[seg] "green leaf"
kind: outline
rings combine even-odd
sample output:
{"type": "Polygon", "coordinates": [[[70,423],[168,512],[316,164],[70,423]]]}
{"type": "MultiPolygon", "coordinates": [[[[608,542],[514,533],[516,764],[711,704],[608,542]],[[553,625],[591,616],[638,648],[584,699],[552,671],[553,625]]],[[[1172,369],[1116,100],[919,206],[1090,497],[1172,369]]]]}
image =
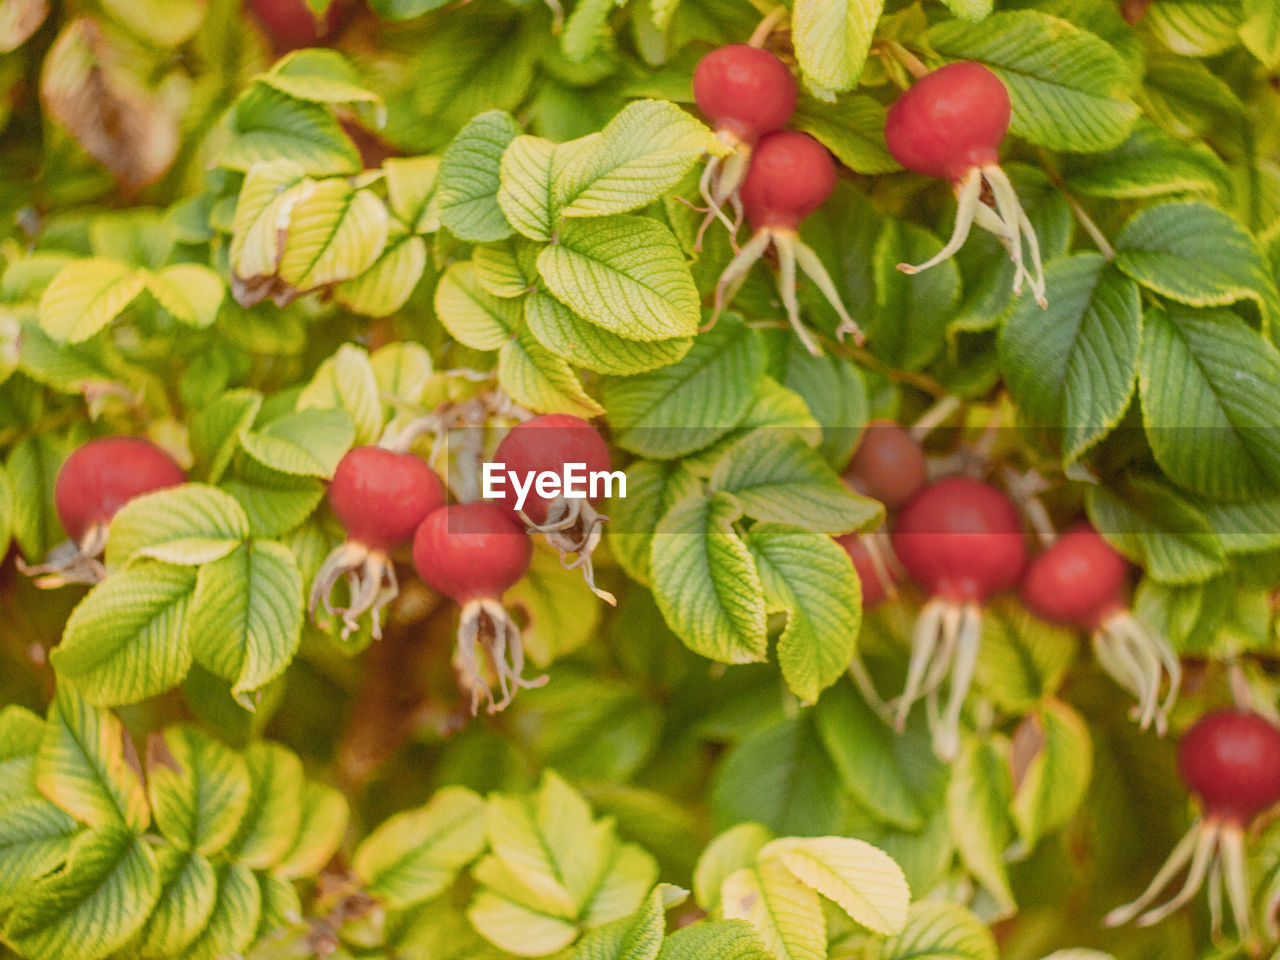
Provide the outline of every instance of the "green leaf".
{"type": "Polygon", "coordinates": [[[556,158],[561,157],[561,166],[567,157],[578,150],[576,144],[555,144],[541,137],[522,135],[514,138],[506,148],[500,161],[498,203],[508,222],[523,236],[536,241],[550,241],[560,212],[552,199],[552,186],[558,174],[556,158]]]}
{"type": "Polygon", "coordinates": [[[982,640],[975,676],[975,685],[1001,709],[1011,714],[1022,714],[1034,710],[1042,699],[1055,693],[1062,683],[1075,659],[1079,644],[1076,632],[1068,627],[1049,624],[1033,615],[1014,596],[994,599],[984,610],[982,625],[982,640]]]}
{"type": "Polygon", "coordinates": [[[233,114],[234,139],[222,149],[217,158],[220,165],[247,173],[256,164],[287,159],[300,166],[304,173],[315,176],[338,176],[358,173],[361,168],[359,152],[326,106],[298,100],[257,81],[236,102],[233,114]]]}
{"type": "Polygon", "coordinates": [[[0,553],[7,554],[12,535],[14,507],[14,498],[11,484],[6,473],[0,464],[0,553]]]}
{"type": "Polygon", "coordinates": [[[1145,25],[1168,49],[1185,56],[1212,56],[1226,51],[1237,43],[1242,4],[1233,0],[1164,0],[1151,14],[1150,18],[1144,17],[1145,25]]]}
{"type": "Polygon", "coordinates": [[[318,103],[381,106],[381,98],[363,86],[358,71],[343,55],[333,50],[318,48],[309,48],[292,52],[277,61],[261,78],[261,82],[297,100],[318,103]]]}
{"type": "Polygon", "coordinates": [[[1158,293],[1191,306],[1224,306],[1245,299],[1255,301],[1265,320],[1280,312],[1280,298],[1253,238],[1227,214],[1196,200],[1161,204],[1141,210],[1129,222],[1116,240],[1116,265],[1133,279],[1158,293]]]}
{"type": "Polygon", "coordinates": [[[217,879],[213,867],[206,858],[197,853],[166,845],[158,848],[156,852],[160,892],[156,907],[136,938],[138,956],[152,960],[175,956],[186,956],[185,951],[207,925],[217,899],[217,879]]]}
{"type": "Polygon", "coordinates": [[[350,416],[345,410],[335,409],[324,410],[308,409],[285,414],[273,420],[260,430],[241,435],[241,445],[247,454],[265,467],[291,475],[330,478],[339,461],[354,442],[354,426],[350,416]]]}
{"type": "Polygon", "coordinates": [[[280,863],[289,853],[300,827],[305,778],[301,763],[296,756],[278,745],[260,741],[249,744],[243,755],[249,771],[250,794],[246,813],[227,851],[227,855],[253,869],[267,869],[280,863]]]}
{"type": "Polygon", "coordinates": [[[421,344],[411,341],[396,341],[385,345],[374,351],[370,358],[379,394],[386,398],[392,398],[411,403],[419,403],[429,384],[434,371],[431,354],[421,344]]]}
{"type": "Polygon", "coordinates": [[[311,515],[324,496],[325,488],[321,481],[312,477],[293,475],[270,469],[245,456],[239,456],[221,487],[239,503],[249,520],[250,529],[255,536],[263,538],[277,537],[296,528],[311,515]]]}
{"type": "Polygon", "coordinates": [[[0,910],[8,908],[12,902],[29,893],[33,883],[63,863],[81,826],[63,811],[42,797],[3,798],[3,815],[0,819],[0,910]]]}
{"type": "Polygon", "coordinates": [[[774,960],[774,955],[766,949],[755,930],[745,921],[735,920],[720,921],[706,921],[678,930],[666,939],[658,956],[658,960],[774,960]]]}
{"type": "Polygon", "coordinates": [[[499,352],[498,379],[501,386],[518,404],[538,413],[566,413],[589,419],[603,414],[605,409],[585,393],[576,375],[566,361],[546,349],[527,327],[521,327],[513,338],[504,343],[499,352]]]}
{"type": "Polygon", "coordinates": [[[700,319],[700,298],[676,237],[660,221],[647,217],[620,215],[596,219],[565,221],[555,242],[539,253],[537,267],[550,292],[585,319],[628,340],[655,341],[695,335],[700,319]]]}
{"type": "Polygon", "coordinates": [[[905,929],[895,937],[884,942],[878,953],[878,960],[997,960],[997,946],[990,929],[972,913],[962,906],[935,900],[924,900],[911,905],[905,929]]]}
{"type": "Polygon", "coordinates": [[[36,783],[41,793],[71,815],[92,827],[123,825],[137,833],[144,832],[150,823],[150,812],[131,743],[123,725],[113,713],[91,706],[70,688],[59,687],[49,713],[36,762],[36,783]]]}
{"type": "Polygon", "coordinates": [[[262,405],[262,395],[254,390],[241,389],[229,391],[205,408],[194,413],[190,424],[188,438],[196,463],[195,472],[211,483],[217,483],[230,464],[233,455],[239,447],[240,436],[251,427],[262,405]]]}
{"type": "Polygon", "coordinates": [[[994,0],[943,0],[944,4],[958,17],[972,21],[980,21],[991,14],[994,6],[994,0]]]}
{"type": "Polygon", "coordinates": [[[849,683],[842,683],[825,692],[814,711],[815,725],[829,756],[845,785],[860,805],[878,820],[904,830],[920,830],[924,825],[924,812],[904,768],[905,762],[900,739],[866,703],[862,696],[849,683]]]}
{"type": "Polygon", "coordinates": [[[1280,497],[1273,497],[1248,503],[1203,502],[1199,504],[1210,525],[1227,552],[1233,554],[1245,554],[1265,551],[1280,547],[1280,497]]]}
{"type": "Polygon", "coordinates": [[[65,869],[44,879],[13,909],[4,928],[4,939],[31,960],[63,960],[71,955],[86,960],[99,960],[125,944],[140,929],[159,898],[160,886],[157,860],[147,844],[120,826],[105,826],[83,833],[74,843],[65,869]]]}
{"type": "Polygon", "coordinates": [[[449,334],[464,345],[481,350],[497,350],[512,337],[520,323],[523,307],[521,301],[495,296],[482,288],[476,279],[474,266],[468,262],[457,262],[448,267],[437,285],[435,295],[435,312],[449,334]]]}
{"type": "Polygon", "coordinates": [[[234,836],[247,809],[250,792],[248,769],[242,758],[216,740],[192,726],[177,726],[155,735],[148,745],[147,786],[156,825],[160,832],[180,848],[208,855],[219,853],[234,836]]]}
{"type": "Polygon", "coordinates": [[[257,931],[261,905],[261,892],[253,872],[241,863],[219,863],[215,868],[217,883],[217,894],[209,920],[199,936],[187,949],[184,956],[193,960],[221,960],[229,955],[238,954],[248,947],[257,931]]]}
{"type": "Polygon", "coordinates": [[[175,47],[189,39],[199,28],[206,14],[206,6],[194,0],[105,0],[103,5],[113,18],[126,26],[132,31],[161,47],[175,47]]]}
{"type": "Polygon", "coordinates": [[[297,409],[345,409],[350,416],[355,427],[355,445],[375,444],[381,434],[383,423],[383,407],[374,373],[367,351],[351,344],[342,344],[335,353],[320,365],[310,383],[298,394],[297,409]]]}
{"type": "Polygon", "coordinates": [[[748,543],[764,586],[766,607],[771,612],[786,612],[787,623],[777,642],[777,657],[789,689],[804,702],[816,702],[820,693],[840,678],[848,667],[861,624],[861,598],[857,576],[846,552],[830,538],[783,524],[764,523],[754,526],[748,536],[748,543]]]}
{"type": "Polygon", "coordinates": [[[365,839],[356,850],[352,863],[366,890],[392,907],[409,907],[434,897],[453,883],[461,869],[479,856],[486,846],[485,801],[464,787],[446,787],[436,793],[425,807],[391,817],[365,839]]]}
{"type": "Polygon", "coordinates": [[[547,294],[535,291],[525,302],[525,317],[530,331],[544,347],[575,366],[601,373],[624,376],[653,370],[676,363],[688,352],[693,342],[691,338],[677,338],[648,343],[623,338],[580,317],[569,308],[547,294]]]}
{"type": "Polygon", "coordinates": [[[214,487],[193,483],[161,490],[134,498],[117,512],[110,525],[106,558],[109,567],[120,567],[136,557],[145,557],[176,565],[195,566],[219,559],[232,551],[249,535],[248,520],[234,499],[214,487]]]}
{"type": "Polygon", "coordinates": [[[306,178],[304,168],[288,158],[255,164],[249,168],[237,200],[232,226],[230,261],[234,276],[249,282],[274,276],[278,269],[294,207],[308,196],[314,188],[314,182],[306,178]]]}
{"type": "Polygon", "coordinates": [[[190,608],[188,634],[194,656],[201,665],[232,683],[232,693],[236,696],[258,690],[284,672],[298,647],[302,619],[303,591],[302,577],[292,551],[276,542],[261,540],[239,546],[234,552],[200,569],[190,608]]]}
{"type": "Polygon", "coordinates": [[[869,344],[876,354],[895,367],[914,370],[924,367],[943,347],[946,329],[959,301],[960,275],[955,260],[947,260],[917,276],[910,276],[897,269],[898,263],[923,263],[943,248],[941,241],[924,229],[895,219],[887,219],[875,245],[874,260],[877,310],[874,322],[867,333],[869,344]]]}
{"type": "Polygon", "coordinates": [[[772,833],[759,823],[743,823],[726,830],[711,841],[699,858],[693,876],[695,900],[703,910],[711,912],[719,905],[722,884],[729,875],[755,862],[757,853],[774,838],[772,833]]]}
{"type": "Polygon", "coordinates": [[[712,786],[711,801],[715,824],[722,829],[734,823],[754,821],[764,824],[778,836],[817,836],[838,833],[845,823],[845,810],[840,780],[823,747],[808,712],[767,726],[743,740],[727,754],[712,786]]]}
{"type": "Polygon", "coordinates": [[[707,657],[731,664],[763,660],[766,654],[765,609],[762,580],[748,546],[732,527],[742,510],[730,496],[719,494],[707,497],[697,493],[676,504],[658,525],[653,541],[651,559],[654,592],[659,608],[671,629],[688,647],[707,657]]]}
{"type": "Polygon", "coordinates": [[[593,217],[631,212],[654,202],[674,187],[704,153],[724,153],[724,149],[710,129],[674,104],[656,100],[642,100],[628,104],[604,128],[599,137],[591,139],[590,146],[579,150],[557,175],[552,192],[554,205],[563,217],[593,217]]]}
{"type": "Polygon", "coordinates": [[[810,134],[828,147],[840,162],[858,173],[871,175],[891,172],[901,168],[888,152],[884,137],[885,108],[870,96],[853,94],[828,103],[809,96],[801,96],[790,121],[790,126],[810,134]]]}
{"type": "Polygon", "coordinates": [[[169,314],[181,322],[196,328],[206,328],[214,323],[226,292],[226,286],[221,277],[210,268],[195,263],[182,263],[166,267],[158,271],[144,271],[146,288],[169,314]]]}
{"type": "Polygon", "coordinates": [[[793,342],[786,358],[785,386],[801,396],[823,430],[823,439],[819,448],[827,462],[839,470],[848,463],[863,427],[870,417],[867,384],[859,369],[847,361],[829,355],[814,357],[797,342],[793,342]]]}
{"type": "Polygon", "coordinates": [[[0,709],[0,807],[12,801],[32,799],[38,796],[35,784],[35,761],[44,732],[44,721],[25,707],[10,705],[0,709]]]}
{"type": "Polygon", "coordinates": [[[1121,482],[1113,488],[1097,486],[1088,488],[1085,503],[1091,523],[1110,543],[1136,563],[1142,565],[1153,578],[1163,583],[1177,584],[1202,582],[1223,571],[1226,566],[1225,552],[1204,514],[1170,487],[1152,479],[1135,477],[1121,482]]]}
{"type": "Polygon", "coordinates": [[[278,266],[280,277],[299,291],[316,289],[359,276],[377,261],[386,245],[389,231],[389,216],[381,200],[369,190],[357,190],[343,179],[327,179],[318,182],[292,209],[283,251],[278,266]]]}
{"type": "Polygon", "coordinates": [[[883,0],[797,0],[792,13],[792,36],[800,67],[808,83],[834,91],[850,90],[858,83],[875,31],[875,27],[884,7],[883,0]]]}
{"type": "Polygon", "coordinates": [[[851,838],[831,836],[808,839],[783,838],[769,843],[759,853],[760,863],[776,858],[800,881],[834,902],[856,922],[879,934],[891,936],[902,931],[906,923],[910,892],[901,868],[884,852],[866,842],[851,838]]]}
{"type": "Polygon", "coordinates": [[[1053,437],[1065,463],[1075,460],[1116,426],[1128,406],[1137,376],[1142,321],[1139,288],[1095,253],[1079,253],[1049,264],[1046,270],[1047,309],[1042,309],[1029,297],[1019,298],[1001,331],[999,342],[1000,362],[1006,385],[1024,423],[1053,437]]]}
{"type": "Polygon", "coordinates": [[[299,830],[288,853],[274,869],[274,874],[288,879],[303,879],[317,876],[332,859],[342,843],[349,821],[350,812],[345,796],[335,788],[309,780],[304,786],[299,830]]]}
{"type": "Polygon", "coordinates": [[[952,769],[952,778],[947,791],[947,807],[952,833],[964,865],[994,899],[999,910],[1006,915],[1016,907],[1002,855],[1012,835],[1010,808],[1012,798],[1007,739],[993,736],[990,740],[970,739],[964,743],[952,769]]]}
{"type": "Polygon", "coordinates": [[[756,519],[791,525],[816,533],[841,534],[872,527],[882,519],[883,507],[879,502],[852,492],[819,454],[796,435],[771,429],[758,429],[732,447],[718,464],[710,477],[710,489],[731,494],[747,515],[756,519]]]}
{"type": "Polygon", "coordinates": [[[586,61],[614,36],[608,22],[608,17],[615,7],[614,0],[578,0],[565,22],[561,40],[565,57],[576,64],[586,61]]]}
{"type": "Polygon", "coordinates": [[[503,298],[518,298],[530,294],[536,287],[536,271],[527,269],[533,266],[539,245],[528,243],[518,237],[511,237],[504,241],[477,246],[472,252],[472,261],[476,282],[483,289],[495,296],[503,298]]]}
{"type": "Polygon", "coordinates": [[[500,184],[500,163],[504,150],[521,132],[520,127],[510,115],[501,110],[490,110],[474,118],[458,135],[447,149],[441,161],[436,189],[441,222],[458,238],[471,242],[487,242],[499,240],[511,235],[512,229],[498,203],[497,195],[500,184]]]}
{"type": "Polygon", "coordinates": [[[573,960],[655,960],[662,945],[665,929],[665,915],[662,891],[659,887],[649,897],[637,912],[587,932],[577,944],[571,956],[573,960]]]}
{"type": "Polygon", "coordinates": [[[1244,19],[1239,28],[1239,34],[1246,48],[1252,53],[1270,70],[1274,71],[1280,67],[1280,9],[1268,0],[1244,0],[1244,19]]]}
{"type": "Polygon", "coordinates": [[[1014,739],[1015,755],[1022,740],[1029,739],[1037,748],[1023,769],[1013,797],[1012,814],[1020,837],[1030,850],[1043,836],[1068,822],[1084,799],[1090,778],[1092,763],[1092,751],[1089,732],[1084,720],[1070,707],[1055,699],[1047,699],[1036,712],[1028,715],[1018,733],[1014,739]]]}
{"type": "Polygon", "coordinates": [[[817,893],[808,886],[800,882],[780,860],[767,859],[731,874],[723,883],[721,905],[725,919],[743,919],[755,929],[765,947],[779,960],[824,960],[826,953],[826,922],[817,893]]]}
{"type": "Polygon", "coordinates": [[[1155,458],[1167,475],[1183,487],[1206,496],[1227,499],[1253,498],[1280,487],[1280,354],[1273,345],[1229,311],[1152,310],[1147,311],[1142,350],[1140,383],[1144,426],[1155,458]]]}
{"type": "Polygon", "coordinates": [[[924,38],[939,53],[951,60],[974,60],[987,66],[1006,84],[1012,105],[1011,132],[1032,143],[1062,151],[1086,153],[1110,149],[1124,140],[1140,114],[1130,97],[1131,72],[1118,52],[1104,41],[1062,19],[1031,10],[999,12],[977,24],[956,20],[943,21],[930,28],[924,38]]]}
{"type": "Polygon", "coordinates": [[[676,502],[700,492],[701,484],[679,461],[661,462],[640,460],[631,464],[625,472],[627,480],[627,497],[613,499],[606,510],[610,520],[609,544],[616,559],[627,575],[647,586],[650,582],[650,558],[653,536],[658,524],[676,502]]]}
{"type": "Polygon", "coordinates": [[[40,297],[39,320],[41,329],[57,342],[78,343],[87,340],[116,319],[146,287],[147,277],[145,272],[113,260],[93,258],[69,262],[53,279],[40,297]]]}
{"type": "Polygon", "coordinates": [[[416,234],[434,233],[440,227],[438,207],[435,201],[438,175],[441,158],[434,156],[416,157],[389,157],[382,163],[391,211],[416,234]]]}
{"type": "Polygon", "coordinates": [[[185,627],[188,607],[196,581],[195,569],[147,560],[142,560],[100,582],[77,606],[68,619],[62,641],[49,657],[59,676],[72,683],[91,704],[108,705],[134,703],[176,687],[186,675],[193,658],[185,627]]]}
{"type": "Polygon", "coordinates": [[[1227,169],[1212,151],[1199,144],[1188,144],[1166,133],[1153,124],[1143,121],[1136,125],[1127,140],[1114,150],[1090,161],[1079,171],[1067,176],[1067,185],[1072,192],[1107,198],[1140,198],[1182,193],[1206,193],[1211,199],[1227,188],[1227,169]]]}
{"type": "Polygon", "coordinates": [[[684,456],[710,444],[738,425],[753,401],[753,385],[763,372],[764,354],[758,334],[746,328],[735,315],[722,316],[716,327],[696,337],[691,348],[678,363],[646,374],[605,382],[602,397],[615,431],[614,439],[620,447],[640,455],[662,459],[684,456]]]}

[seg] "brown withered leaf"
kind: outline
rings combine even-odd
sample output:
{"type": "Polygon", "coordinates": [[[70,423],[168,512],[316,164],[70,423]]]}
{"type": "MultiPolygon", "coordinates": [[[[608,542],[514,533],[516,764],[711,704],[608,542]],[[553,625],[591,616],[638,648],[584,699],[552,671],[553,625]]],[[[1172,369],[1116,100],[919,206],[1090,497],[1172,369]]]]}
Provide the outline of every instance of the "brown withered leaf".
{"type": "Polygon", "coordinates": [[[38,29],[45,19],[49,11],[47,0],[0,0],[0,53],[8,53],[18,48],[38,29]]]}
{"type": "Polygon", "coordinates": [[[161,177],[175,158],[179,144],[178,119],[125,72],[108,38],[92,17],[80,17],[66,24],[45,58],[40,87],[41,99],[48,114],[77,140],[86,152],[110,171],[124,193],[130,196],[161,177]]]}

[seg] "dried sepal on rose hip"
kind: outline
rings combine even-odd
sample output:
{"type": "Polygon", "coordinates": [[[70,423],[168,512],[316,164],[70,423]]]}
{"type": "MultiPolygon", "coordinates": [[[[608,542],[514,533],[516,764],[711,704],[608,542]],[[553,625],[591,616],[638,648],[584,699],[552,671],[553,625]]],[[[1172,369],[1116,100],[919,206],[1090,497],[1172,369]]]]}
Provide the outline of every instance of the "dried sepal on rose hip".
{"type": "Polygon", "coordinates": [[[476,713],[482,698],[488,700],[488,713],[496,713],[508,706],[520,688],[540,687],[548,681],[545,675],[532,679],[524,679],[524,650],[521,630],[502,605],[502,595],[527,574],[533,550],[530,538],[503,505],[486,500],[453,505],[432,512],[417,529],[413,543],[413,561],[418,574],[428,586],[461,606],[455,661],[462,683],[471,695],[471,712],[476,713]],[[478,654],[485,651],[502,696],[498,701],[481,667],[478,654]]]}
{"type": "Polygon", "coordinates": [[[100,558],[105,549],[110,521],[127,502],[141,495],[185,483],[187,478],[183,470],[170,455],[149,441],[138,437],[112,436],[91,440],[78,447],[64,462],[55,480],[54,501],[59,520],[70,540],[54,550],[42,565],[28,566],[19,560],[20,570],[34,578],[37,586],[51,588],[70,583],[95,584],[106,575],[100,558]]]}
{"type": "Polygon", "coordinates": [[[1144,730],[1153,724],[1161,736],[1167,730],[1167,717],[1177,697],[1181,681],[1180,659],[1164,639],[1141,624],[1129,610],[1125,598],[1127,561],[1090,526],[1082,525],[1060,535],[1053,544],[1031,560],[1020,587],[1023,602],[1030,611],[1045,620],[1077,627],[1090,634],[1099,664],[1122,687],[1138,699],[1132,714],[1144,730]]]}
{"type": "Polygon", "coordinates": [[[796,291],[797,267],[813,281],[839,315],[838,338],[851,334],[860,345],[865,337],[846,310],[831,278],[816,253],[798,237],[797,227],[828,199],[836,183],[836,166],[828,150],[806,133],[782,130],[763,137],[754,150],[739,193],[754,234],[720,275],[715,292],[713,321],[732,299],[757,262],[772,245],[777,254],[779,271],[777,286],[790,323],[808,351],[815,356],[822,353],[817,343],[801,322],[796,291]]]}
{"type": "MultiPolygon", "coordinates": [[[[562,473],[567,464],[582,464],[587,476],[610,473],[612,466],[608,448],[596,428],[585,420],[568,414],[550,414],[533,417],[514,426],[499,443],[493,459],[511,473],[523,477],[533,477],[544,471],[562,473]]],[[[612,594],[595,586],[592,554],[600,543],[603,525],[608,520],[596,510],[599,498],[566,497],[562,493],[549,499],[542,496],[531,486],[520,510],[517,493],[509,483],[504,488],[504,503],[532,532],[541,533],[559,554],[562,565],[567,569],[581,569],[588,587],[599,597],[612,605],[616,602],[612,594]]]]}
{"type": "Polygon", "coordinates": [[[910,710],[916,701],[924,698],[935,751],[943,760],[953,760],[958,751],[960,714],[975,673],[981,637],[982,605],[990,596],[1017,585],[1026,562],[1026,544],[1021,518],[1013,502],[999,489],[969,477],[953,476],[931,483],[902,508],[892,528],[891,541],[895,554],[908,574],[930,594],[913,628],[907,678],[904,691],[894,704],[896,728],[903,730],[910,710]],[[950,688],[945,709],[938,704],[941,687],[949,679],[950,688]]]}
{"type": "Polygon", "coordinates": [[[998,163],[998,150],[1010,124],[1011,106],[1007,88],[993,72],[979,63],[961,61],[945,65],[923,76],[891,105],[886,116],[885,135],[889,152],[902,166],[914,172],[948,181],[954,189],[958,204],[953,234],[944,247],[931,259],[919,265],[899,264],[899,269],[912,275],[952,257],[963,245],[974,222],[996,235],[1009,252],[1015,267],[1014,294],[1019,294],[1025,279],[1041,307],[1046,305],[1045,284],[1038,240],[1009,179],[998,163]],[[994,199],[994,210],[982,201],[984,183],[994,199]],[[1032,266],[1028,269],[1023,252],[1024,238],[1032,266]]]}
{"type": "Polygon", "coordinates": [[[794,111],[797,98],[797,85],[789,69],[777,56],[752,42],[721,47],[705,55],[695,69],[692,86],[697,107],[711,122],[719,140],[734,152],[724,159],[712,155],[704,168],[699,185],[707,213],[695,242],[695,249],[700,249],[703,235],[712,220],[719,218],[734,236],[742,219],[742,205],[738,192],[754,145],[762,136],[782,129],[794,111]],[[735,220],[731,221],[723,211],[726,203],[735,209],[735,220]]]}
{"type": "Polygon", "coordinates": [[[1245,709],[1221,709],[1202,716],[1183,736],[1178,746],[1178,767],[1184,784],[1201,802],[1203,812],[1138,899],[1112,911],[1103,919],[1106,926],[1117,926],[1135,919],[1140,926],[1154,925],[1189,902],[1208,880],[1214,931],[1220,931],[1223,887],[1241,940],[1252,938],[1251,898],[1244,832],[1260,813],[1280,802],[1280,730],[1266,718],[1245,709]],[[1148,908],[1185,869],[1185,883],[1171,899],[1159,907],[1148,908]]]}
{"type": "Polygon", "coordinates": [[[411,541],[420,523],[447,501],[443,485],[429,465],[416,455],[371,445],[350,449],[339,462],[328,488],[329,505],[347,533],[347,540],[331,552],[314,578],[309,600],[309,612],[313,618],[320,603],[331,616],[341,616],[343,640],[358,629],[361,616],[371,613],[373,637],[381,639],[380,613],[399,591],[391,553],[411,541]],[[333,606],[331,595],[335,584],[345,577],[350,592],[347,608],[333,606]]]}

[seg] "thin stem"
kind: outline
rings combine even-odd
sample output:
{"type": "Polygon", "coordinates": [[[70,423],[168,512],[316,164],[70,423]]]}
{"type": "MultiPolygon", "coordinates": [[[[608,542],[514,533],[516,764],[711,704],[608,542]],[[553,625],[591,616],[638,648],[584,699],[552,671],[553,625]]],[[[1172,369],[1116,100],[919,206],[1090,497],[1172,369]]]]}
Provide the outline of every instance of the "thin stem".
{"type": "Polygon", "coordinates": [[[788,15],[788,8],[784,5],[778,5],[766,15],[756,27],[748,41],[749,46],[761,48],[769,36],[784,17],[788,15]]]}
{"type": "Polygon", "coordinates": [[[924,441],[931,432],[948,419],[962,407],[963,402],[959,396],[953,395],[948,395],[935,402],[908,430],[912,438],[918,442],[924,441]]]}
{"type": "Polygon", "coordinates": [[[931,72],[927,66],[913,53],[897,40],[889,40],[884,46],[892,56],[907,69],[914,79],[919,80],[931,72]]]}

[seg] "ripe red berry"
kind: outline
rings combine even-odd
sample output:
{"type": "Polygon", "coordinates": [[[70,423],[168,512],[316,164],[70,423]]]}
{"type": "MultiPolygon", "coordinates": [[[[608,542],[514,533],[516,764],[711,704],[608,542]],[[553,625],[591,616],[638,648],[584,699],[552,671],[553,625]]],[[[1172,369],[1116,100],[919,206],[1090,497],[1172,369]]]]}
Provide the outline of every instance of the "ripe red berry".
{"type": "Polygon", "coordinates": [[[782,129],[794,110],[797,96],[796,82],[789,69],[771,52],[745,44],[735,44],[714,50],[705,56],[696,67],[693,79],[693,92],[698,107],[719,131],[725,131],[742,141],[752,144],[763,135],[782,129]]]}
{"type": "Polygon", "coordinates": [[[878,567],[861,534],[848,534],[835,538],[849,556],[860,581],[862,610],[870,610],[887,600],[889,583],[886,583],[886,576],[892,576],[887,566],[878,567]]]}
{"type": "Polygon", "coordinates": [[[923,449],[907,430],[890,420],[873,420],[863,433],[846,473],[845,477],[855,489],[882,502],[891,509],[897,509],[907,502],[923,487],[927,480],[927,463],[923,449]]]}
{"type": "MultiPolygon", "coordinates": [[[[606,444],[596,429],[585,420],[568,414],[550,414],[531,418],[513,427],[499,444],[493,458],[495,462],[504,464],[506,470],[523,477],[547,470],[561,475],[566,464],[585,464],[585,474],[611,471],[611,458],[606,444]]],[[[536,524],[545,524],[550,501],[540,496],[531,487],[523,505],[523,511],[536,524]]],[[[506,506],[515,512],[518,495],[509,482],[504,488],[506,506]]],[[[598,496],[592,502],[599,502],[598,496]]]]}
{"type": "Polygon", "coordinates": [[[329,487],[329,500],[335,514],[347,532],[349,539],[372,549],[388,553],[411,539],[419,524],[431,513],[445,504],[446,495],[440,480],[428,464],[416,455],[373,446],[351,448],[338,464],[329,487]]]}
{"type": "Polygon", "coordinates": [[[284,51],[317,45],[326,41],[340,26],[344,14],[343,5],[336,0],[329,7],[321,25],[304,0],[248,0],[251,9],[278,49],[284,51]]]}
{"type": "Polygon", "coordinates": [[[957,602],[978,602],[1017,583],[1027,560],[1022,523],[1015,505],[998,489],[967,477],[957,476],[943,479],[926,487],[900,511],[891,535],[894,551],[910,575],[934,596],[957,602]]]}
{"type": "Polygon", "coordinates": [[[741,197],[748,220],[754,228],[793,230],[827,200],[836,185],[836,167],[828,150],[806,133],[784,130],[762,137],[754,149],[741,189],[741,197]]]}
{"type": "Polygon", "coordinates": [[[125,436],[112,436],[92,440],[78,447],[62,465],[55,482],[54,499],[57,512],[64,529],[74,542],[82,543],[93,527],[105,526],[125,503],[140,495],[187,482],[185,472],[166,452],[145,439],[125,436]]]}
{"type": "Polygon", "coordinates": [[[1206,817],[1246,826],[1257,814],[1280,801],[1280,729],[1256,713],[1235,709],[1222,709],[1202,716],[1184,735],[1178,746],[1178,764],[1184,783],[1204,802],[1206,817]]]}
{"type": "Polygon", "coordinates": [[[527,573],[532,553],[532,542],[502,504],[478,501],[445,507],[429,515],[418,528],[413,541],[413,560],[420,577],[436,591],[462,604],[479,599],[497,599],[527,573]]]}
{"type": "Polygon", "coordinates": [[[1002,81],[985,66],[972,62],[958,62],[943,66],[920,79],[891,105],[886,118],[885,135],[890,154],[903,166],[918,173],[959,183],[970,170],[997,163],[999,146],[1008,130],[1011,112],[1009,95],[1002,81]]]}
{"type": "Polygon", "coordinates": [[[1020,588],[1022,598],[1026,607],[1042,619],[1074,626],[1091,633],[1102,628],[1105,621],[1125,609],[1126,560],[1090,526],[1082,525],[1064,533],[1050,546],[1030,561],[1020,588]]]}

